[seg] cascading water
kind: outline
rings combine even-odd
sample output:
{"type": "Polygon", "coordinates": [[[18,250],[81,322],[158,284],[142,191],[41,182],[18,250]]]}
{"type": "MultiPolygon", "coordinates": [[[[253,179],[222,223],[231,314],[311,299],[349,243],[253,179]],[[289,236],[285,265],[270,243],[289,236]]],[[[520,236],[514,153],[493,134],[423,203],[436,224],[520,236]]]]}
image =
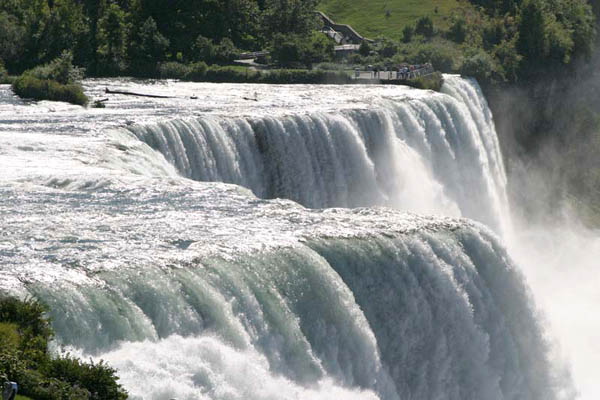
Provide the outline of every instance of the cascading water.
{"type": "MultiPolygon", "coordinates": [[[[104,110],[59,109],[46,114],[47,103],[27,107],[0,90],[7,103],[9,135],[0,128],[0,169],[11,172],[0,175],[0,290],[13,294],[32,294],[49,304],[58,343],[76,353],[104,359],[117,368],[124,384],[134,399],[328,399],[334,396],[351,399],[538,400],[571,398],[569,382],[559,382],[536,312],[522,278],[495,235],[480,223],[445,217],[420,216],[389,208],[322,208],[384,205],[421,212],[469,216],[488,224],[499,232],[507,231],[505,178],[490,113],[476,83],[447,75],[443,94],[392,87],[280,87],[280,98],[257,86],[262,103],[255,110],[234,102],[244,85],[219,86],[167,83],[165,90],[190,93],[200,87],[234,93],[230,100],[206,98],[203,103],[214,105],[201,116],[195,115],[197,104],[187,100],[116,100],[104,110]],[[145,121],[158,105],[168,120],[145,121]],[[304,101],[314,103],[312,96],[325,99],[315,109],[304,110],[304,101]],[[333,93],[344,99],[339,106],[328,103],[333,93]],[[50,120],[30,129],[41,113],[50,120]],[[232,103],[230,113],[221,110],[232,103]]],[[[87,92],[99,93],[107,82],[88,82],[87,92]]]]}
{"type": "Polygon", "coordinates": [[[370,109],[350,110],[340,113],[316,113],[273,117],[245,118],[204,117],[184,120],[174,120],[148,125],[136,125],[129,128],[135,135],[163,154],[183,175],[196,180],[228,182],[244,186],[261,198],[289,198],[311,208],[386,205],[410,211],[469,217],[485,223],[501,232],[507,229],[508,214],[505,173],[491,114],[477,84],[449,75],[443,89],[449,96],[434,95],[401,101],[379,99],[370,109]]]}

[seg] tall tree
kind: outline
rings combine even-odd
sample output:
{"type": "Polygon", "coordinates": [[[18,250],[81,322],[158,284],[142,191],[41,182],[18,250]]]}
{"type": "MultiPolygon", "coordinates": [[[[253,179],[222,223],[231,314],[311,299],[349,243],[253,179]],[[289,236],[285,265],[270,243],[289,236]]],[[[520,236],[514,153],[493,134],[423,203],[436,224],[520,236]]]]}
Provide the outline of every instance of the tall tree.
{"type": "Polygon", "coordinates": [[[105,9],[101,17],[98,21],[98,29],[96,34],[98,47],[97,49],[99,74],[118,74],[126,70],[127,40],[129,28],[127,22],[127,15],[117,3],[111,3],[105,9]]]}
{"type": "Polygon", "coordinates": [[[130,43],[128,50],[129,58],[129,69],[133,74],[144,75],[152,74],[155,71],[156,63],[165,60],[166,55],[166,51],[169,45],[169,40],[164,37],[159,31],[156,23],[152,17],[148,17],[144,23],[136,29],[132,29],[132,33],[130,43]]]}
{"type": "Polygon", "coordinates": [[[263,31],[266,37],[270,38],[277,33],[306,35],[317,27],[317,19],[315,14],[315,10],[319,0],[266,0],[265,5],[266,7],[263,13],[262,20],[262,25],[263,31]]]}

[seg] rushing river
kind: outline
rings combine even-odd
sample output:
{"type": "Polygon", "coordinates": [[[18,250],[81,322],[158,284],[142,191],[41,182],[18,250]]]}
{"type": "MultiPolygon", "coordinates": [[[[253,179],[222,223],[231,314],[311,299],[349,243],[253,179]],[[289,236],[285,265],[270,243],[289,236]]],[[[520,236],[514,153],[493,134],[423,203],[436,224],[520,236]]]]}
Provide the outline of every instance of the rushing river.
{"type": "Polygon", "coordinates": [[[120,371],[121,381],[133,398],[156,399],[390,399],[506,400],[572,398],[571,382],[554,360],[546,333],[522,273],[502,244],[514,234],[506,193],[506,177],[492,116],[476,82],[448,75],[441,94],[395,86],[299,86],[203,84],[93,80],[85,81],[86,92],[95,99],[107,97],[105,109],[88,109],[51,102],[28,104],[14,97],[7,85],[0,87],[0,291],[21,296],[32,295],[49,304],[58,344],[83,355],[106,360],[120,371]],[[164,100],[103,93],[105,87],[172,96],[164,100]]]}

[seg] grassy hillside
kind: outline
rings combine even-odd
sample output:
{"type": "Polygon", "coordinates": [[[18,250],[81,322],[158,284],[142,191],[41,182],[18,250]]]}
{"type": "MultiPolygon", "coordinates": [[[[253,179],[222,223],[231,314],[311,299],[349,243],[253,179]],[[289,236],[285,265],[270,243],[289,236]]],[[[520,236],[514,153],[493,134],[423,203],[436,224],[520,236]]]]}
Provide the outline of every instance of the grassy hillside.
{"type": "Polygon", "coordinates": [[[391,38],[398,38],[405,25],[414,25],[418,18],[425,16],[431,16],[436,27],[447,29],[450,24],[451,15],[472,10],[472,5],[466,1],[450,0],[322,0],[317,8],[338,23],[349,24],[361,34],[372,39],[381,35],[391,38]]]}

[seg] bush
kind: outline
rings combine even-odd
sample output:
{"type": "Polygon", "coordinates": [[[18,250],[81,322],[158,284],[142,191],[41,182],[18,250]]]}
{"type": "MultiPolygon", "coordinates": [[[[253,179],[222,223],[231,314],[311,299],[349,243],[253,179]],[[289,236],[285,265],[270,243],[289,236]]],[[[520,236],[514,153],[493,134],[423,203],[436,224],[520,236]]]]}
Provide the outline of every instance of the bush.
{"type": "Polygon", "coordinates": [[[10,323],[0,322],[0,348],[19,348],[21,343],[20,337],[18,331],[18,327],[15,323],[10,323]]]}
{"type": "Polygon", "coordinates": [[[160,78],[165,79],[183,79],[188,73],[191,68],[187,65],[182,63],[176,62],[167,62],[159,64],[158,71],[160,78]]]}
{"type": "Polygon", "coordinates": [[[197,81],[201,81],[206,75],[208,68],[207,64],[201,61],[195,63],[189,64],[185,75],[182,79],[186,80],[197,81]]]}
{"type": "Polygon", "coordinates": [[[215,57],[217,50],[212,40],[201,35],[199,35],[196,40],[192,46],[192,57],[193,61],[202,61],[208,63],[212,63],[215,59],[215,57]]]}
{"type": "Polygon", "coordinates": [[[47,64],[40,66],[38,66],[26,72],[28,74],[40,80],[52,80],[64,85],[69,84],[73,84],[79,82],[83,79],[85,70],[81,68],[76,67],[72,65],[73,57],[72,52],[64,51],[61,55],[47,64]]]}
{"type": "Polygon", "coordinates": [[[83,106],[87,105],[88,99],[80,85],[76,84],[70,84],[64,85],[52,80],[46,80],[38,79],[26,73],[16,79],[12,86],[14,93],[23,98],[30,98],[36,100],[41,100],[62,101],[83,106]]]}
{"type": "Polygon", "coordinates": [[[367,41],[363,40],[360,45],[359,50],[359,54],[363,57],[368,57],[371,51],[371,47],[367,41]]]}
{"type": "Polygon", "coordinates": [[[261,82],[265,83],[282,84],[340,84],[349,83],[351,80],[349,75],[344,72],[340,71],[305,70],[274,70],[262,76],[261,82]]]}
{"type": "Polygon", "coordinates": [[[87,363],[67,355],[64,357],[51,360],[48,369],[48,375],[52,377],[68,383],[73,386],[79,386],[94,394],[92,398],[100,400],[115,400],[126,399],[127,395],[117,383],[116,371],[102,361],[98,363],[87,363]]]}
{"type": "Polygon", "coordinates": [[[421,89],[425,89],[437,91],[440,91],[441,87],[443,83],[443,75],[439,72],[434,72],[433,74],[425,76],[418,77],[414,79],[403,82],[403,84],[413,87],[421,89]]]}
{"type": "Polygon", "coordinates": [[[465,19],[461,17],[458,17],[451,26],[448,34],[448,38],[459,44],[463,43],[465,41],[467,34],[467,25],[465,19]]]}
{"type": "Polygon", "coordinates": [[[218,63],[226,64],[232,62],[239,56],[240,52],[236,47],[231,39],[227,38],[223,38],[216,48],[215,59],[218,63]]]}
{"type": "Polygon", "coordinates": [[[430,17],[426,16],[422,17],[416,22],[415,33],[422,35],[427,38],[431,38],[434,34],[434,29],[433,22],[430,17]]]}
{"type": "Polygon", "coordinates": [[[225,82],[233,83],[256,82],[257,80],[256,72],[251,71],[246,68],[240,69],[241,68],[212,66],[207,69],[205,76],[203,80],[210,82],[222,83],[225,82]]]}
{"type": "Polygon", "coordinates": [[[449,41],[436,41],[426,43],[414,44],[404,47],[402,53],[394,59],[400,63],[405,62],[413,64],[422,64],[430,62],[436,70],[443,72],[456,72],[455,63],[460,61],[460,51],[453,47],[449,41]]]}
{"type": "Polygon", "coordinates": [[[127,394],[117,382],[116,371],[103,363],[83,362],[70,356],[55,358],[51,357],[46,345],[53,335],[49,322],[45,317],[46,307],[34,300],[20,300],[8,297],[0,299],[0,382],[4,380],[16,381],[19,385],[19,392],[36,400],[86,400],[90,399],[107,400],[122,400],[127,398],[127,394]]]}
{"type": "Polygon", "coordinates": [[[492,57],[487,53],[483,51],[478,51],[477,53],[465,59],[460,69],[460,74],[476,78],[481,83],[489,82],[491,75],[497,72],[497,67],[492,57]]]}

